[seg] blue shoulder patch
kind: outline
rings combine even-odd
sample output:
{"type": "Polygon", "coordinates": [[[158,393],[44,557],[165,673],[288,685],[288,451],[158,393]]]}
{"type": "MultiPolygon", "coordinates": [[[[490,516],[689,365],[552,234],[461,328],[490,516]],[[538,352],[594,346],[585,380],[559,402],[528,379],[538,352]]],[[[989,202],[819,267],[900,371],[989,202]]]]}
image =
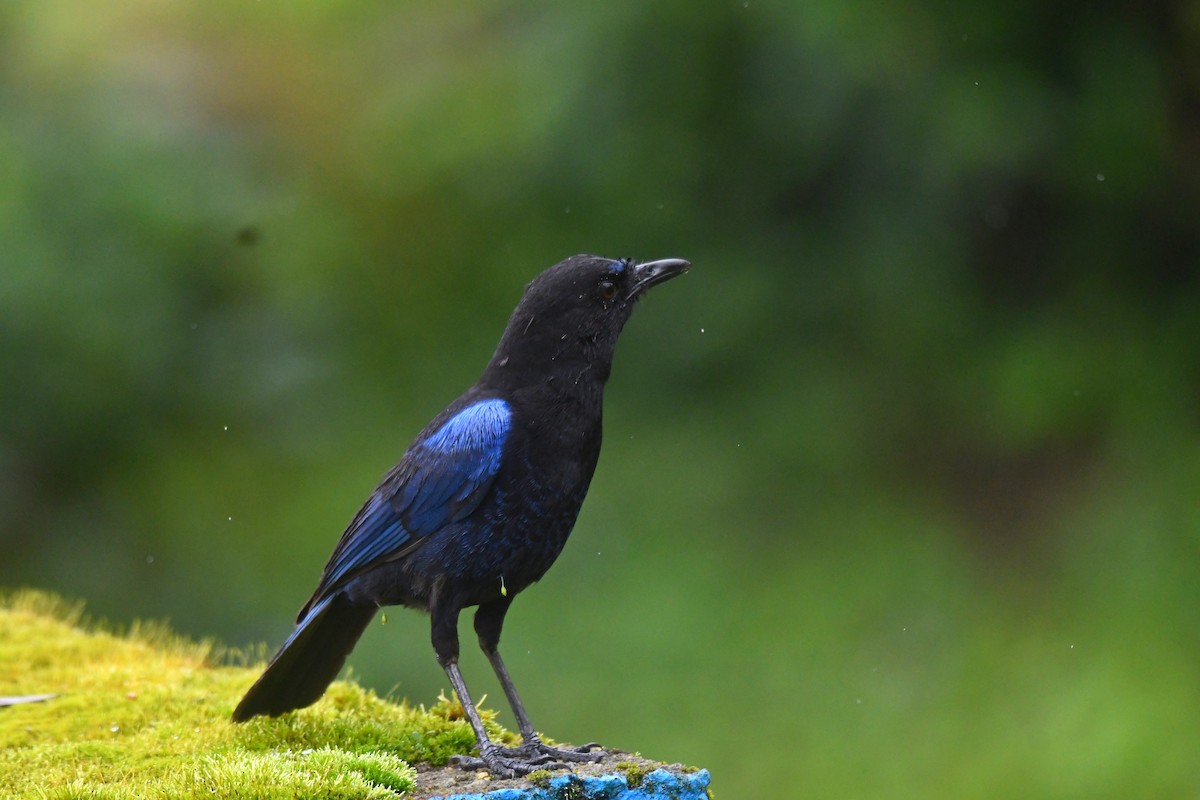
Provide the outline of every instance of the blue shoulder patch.
{"type": "Polygon", "coordinates": [[[450,523],[462,520],[475,510],[492,485],[500,465],[512,415],[507,403],[500,399],[488,399],[466,406],[425,439],[415,443],[355,516],[332,555],[322,582],[322,587],[330,587],[355,572],[387,560],[450,523]]]}
{"type": "Polygon", "coordinates": [[[419,536],[427,535],[447,522],[458,521],[474,510],[499,468],[511,420],[511,409],[503,399],[489,399],[467,406],[444,423],[436,432],[412,448],[409,455],[419,467],[417,472],[393,498],[392,503],[411,532],[419,536]]]}
{"type": "Polygon", "coordinates": [[[442,454],[465,450],[482,450],[497,458],[511,422],[511,412],[506,401],[497,398],[478,402],[463,409],[447,421],[431,436],[419,446],[442,454]]]}

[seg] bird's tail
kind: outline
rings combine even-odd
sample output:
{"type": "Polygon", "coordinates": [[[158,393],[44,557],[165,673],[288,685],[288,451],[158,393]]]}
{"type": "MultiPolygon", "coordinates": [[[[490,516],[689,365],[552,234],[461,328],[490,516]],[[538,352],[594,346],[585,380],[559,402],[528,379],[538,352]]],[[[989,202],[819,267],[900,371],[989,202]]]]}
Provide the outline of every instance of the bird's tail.
{"type": "Polygon", "coordinates": [[[233,712],[232,721],[241,722],[258,715],[276,716],[291,710],[308,706],[319,699],[344,664],[347,657],[377,611],[375,606],[353,606],[341,592],[325,597],[308,611],[233,712]]]}

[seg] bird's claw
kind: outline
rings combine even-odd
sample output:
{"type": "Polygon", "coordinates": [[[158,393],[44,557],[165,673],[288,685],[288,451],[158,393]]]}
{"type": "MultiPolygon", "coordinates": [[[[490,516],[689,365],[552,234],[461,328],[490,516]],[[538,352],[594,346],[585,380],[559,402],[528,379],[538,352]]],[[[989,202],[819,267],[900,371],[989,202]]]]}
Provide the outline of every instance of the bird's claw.
{"type": "Polygon", "coordinates": [[[504,755],[513,756],[533,761],[546,758],[557,760],[575,762],[595,762],[601,760],[606,754],[600,747],[599,743],[592,742],[581,746],[570,748],[558,748],[545,744],[539,738],[528,739],[519,746],[514,748],[499,748],[504,755]]]}
{"type": "Polygon", "coordinates": [[[574,748],[556,748],[545,744],[537,738],[511,748],[500,747],[494,744],[481,748],[479,757],[460,755],[452,757],[449,763],[465,770],[485,770],[499,778],[512,778],[528,774],[536,770],[571,769],[569,762],[593,762],[601,760],[605,754],[598,743],[590,743],[574,748]]]}
{"type": "Polygon", "coordinates": [[[514,778],[528,774],[536,770],[547,769],[566,769],[570,766],[549,753],[527,753],[520,748],[502,748],[494,746],[482,749],[479,757],[460,755],[452,757],[449,763],[465,770],[485,770],[499,778],[514,778]]]}

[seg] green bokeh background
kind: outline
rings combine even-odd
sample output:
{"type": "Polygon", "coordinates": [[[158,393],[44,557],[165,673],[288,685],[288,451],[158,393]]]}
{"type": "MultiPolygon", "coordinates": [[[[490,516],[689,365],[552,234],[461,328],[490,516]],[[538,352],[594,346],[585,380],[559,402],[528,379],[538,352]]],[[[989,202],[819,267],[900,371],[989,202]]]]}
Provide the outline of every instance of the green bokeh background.
{"type": "MultiPolygon", "coordinates": [[[[506,626],[505,653],[536,724],[557,739],[603,743],[711,768],[721,797],[1110,798],[1195,796],[1200,784],[1200,4],[867,2],[333,2],[78,3],[44,0],[0,6],[0,586],[31,585],[85,598],[99,616],[168,618],[183,632],[240,645],[282,641],[344,524],[413,434],[479,374],[525,281],[574,252],[692,259],[693,273],[654,292],[626,329],[608,391],[605,453],[570,545],[543,583],[520,598],[506,626]]],[[[397,609],[370,630],[350,661],[364,683],[425,703],[445,687],[422,616],[397,609]]],[[[495,706],[501,696],[464,623],[467,680],[495,706]]]]}

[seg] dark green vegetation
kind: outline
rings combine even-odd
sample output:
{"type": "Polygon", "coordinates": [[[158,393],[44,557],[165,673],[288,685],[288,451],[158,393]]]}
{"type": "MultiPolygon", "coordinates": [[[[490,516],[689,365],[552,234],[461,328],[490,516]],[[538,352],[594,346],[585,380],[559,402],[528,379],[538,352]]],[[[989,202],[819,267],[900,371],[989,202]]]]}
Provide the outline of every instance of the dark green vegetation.
{"type": "MultiPolygon", "coordinates": [[[[767,796],[784,784],[810,797],[1182,797],[1200,784],[1200,503],[1200,334],[1199,27],[1185,4],[726,3],[486,4],[462,15],[441,4],[115,3],[102,16],[53,0],[0,9],[0,585],[32,584],[87,598],[93,612],[117,619],[169,617],[187,635],[279,645],[350,514],[423,423],[479,375],[523,283],[552,261],[579,251],[692,259],[694,271],[630,323],[609,384],[605,451],[574,537],[546,581],[518,599],[505,630],[506,658],[536,721],[561,740],[600,742],[710,767],[722,795],[767,796]]],[[[427,620],[395,609],[351,659],[364,681],[422,703],[446,687],[429,651],[427,620]]],[[[483,659],[467,652],[467,674],[487,675],[483,659]]]]}

